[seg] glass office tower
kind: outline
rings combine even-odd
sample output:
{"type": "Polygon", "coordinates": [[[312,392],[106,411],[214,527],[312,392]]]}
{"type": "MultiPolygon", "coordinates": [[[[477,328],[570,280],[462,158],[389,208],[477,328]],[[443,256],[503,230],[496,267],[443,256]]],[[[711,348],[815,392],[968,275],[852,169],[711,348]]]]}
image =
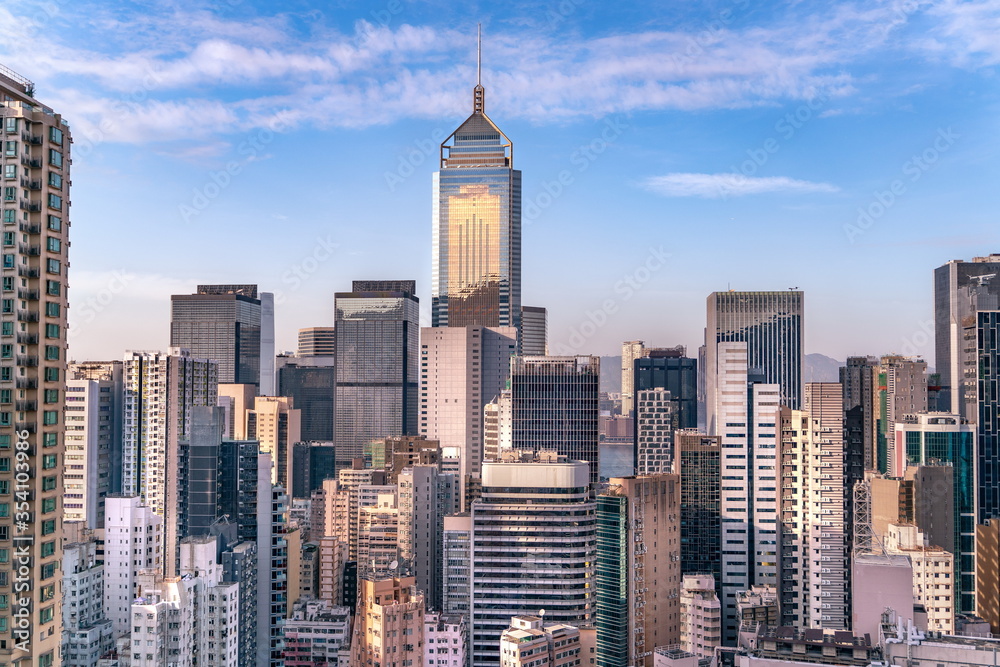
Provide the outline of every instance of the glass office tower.
{"type": "Polygon", "coordinates": [[[714,292],[708,298],[706,340],[706,406],[707,424],[710,435],[719,433],[715,418],[718,408],[718,344],[725,342],[747,342],[747,369],[763,383],[780,385],[780,404],[793,409],[800,409],[802,392],[803,331],[803,293],[798,290],[767,292],[714,292]]]}
{"type": "Polygon", "coordinates": [[[473,114],[440,145],[440,171],[434,174],[432,276],[432,326],[513,326],[521,329],[521,172],[513,169],[513,147],[511,142],[484,112],[484,88],[478,83],[474,90],[473,114]]]}
{"type": "Polygon", "coordinates": [[[170,346],[189,350],[193,358],[210,359],[218,364],[219,382],[225,384],[233,383],[259,385],[261,378],[261,336],[262,308],[256,285],[199,285],[195,295],[172,295],[171,300],[171,321],[170,346]]]}
{"type": "Polygon", "coordinates": [[[352,458],[363,456],[365,443],[389,436],[418,434],[419,302],[415,294],[415,281],[354,281],[352,292],[335,294],[336,339],[337,361],[335,373],[334,408],[335,442],[338,467],[348,464],[352,458]]]}

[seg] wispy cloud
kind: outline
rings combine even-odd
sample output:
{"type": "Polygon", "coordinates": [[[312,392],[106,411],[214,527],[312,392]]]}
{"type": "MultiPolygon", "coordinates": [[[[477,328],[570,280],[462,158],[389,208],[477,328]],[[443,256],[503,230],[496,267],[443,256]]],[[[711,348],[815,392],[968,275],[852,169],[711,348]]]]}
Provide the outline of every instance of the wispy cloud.
{"type": "Polygon", "coordinates": [[[661,176],[651,177],[642,182],[643,188],[656,194],[669,197],[695,197],[718,199],[756,194],[775,193],[831,193],[839,191],[837,187],[828,183],[814,182],[783,177],[749,177],[733,173],[706,174],[702,173],[672,173],[661,176]]]}

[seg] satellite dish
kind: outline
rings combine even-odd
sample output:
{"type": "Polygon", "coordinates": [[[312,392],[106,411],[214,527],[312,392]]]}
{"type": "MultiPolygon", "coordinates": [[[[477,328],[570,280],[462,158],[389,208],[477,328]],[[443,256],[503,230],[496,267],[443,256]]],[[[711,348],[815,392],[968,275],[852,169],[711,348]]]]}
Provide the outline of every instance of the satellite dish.
{"type": "Polygon", "coordinates": [[[389,565],[389,569],[391,570],[395,570],[398,566],[399,564],[398,560],[393,560],[389,565]]]}
{"type": "Polygon", "coordinates": [[[539,611],[539,615],[540,617],[544,617],[545,613],[545,611],[544,609],[540,609],[539,611]]]}

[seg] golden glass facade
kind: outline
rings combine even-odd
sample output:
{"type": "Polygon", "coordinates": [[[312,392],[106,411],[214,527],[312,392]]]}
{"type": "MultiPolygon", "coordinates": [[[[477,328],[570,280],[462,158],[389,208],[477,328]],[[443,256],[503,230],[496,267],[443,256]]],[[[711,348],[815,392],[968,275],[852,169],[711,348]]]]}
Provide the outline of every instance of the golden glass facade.
{"type": "Polygon", "coordinates": [[[512,168],[512,143],[482,111],[483,90],[478,85],[474,97],[474,112],[441,146],[441,168],[434,178],[434,231],[432,297],[432,326],[520,326],[521,313],[520,296],[521,174],[512,168]]]}

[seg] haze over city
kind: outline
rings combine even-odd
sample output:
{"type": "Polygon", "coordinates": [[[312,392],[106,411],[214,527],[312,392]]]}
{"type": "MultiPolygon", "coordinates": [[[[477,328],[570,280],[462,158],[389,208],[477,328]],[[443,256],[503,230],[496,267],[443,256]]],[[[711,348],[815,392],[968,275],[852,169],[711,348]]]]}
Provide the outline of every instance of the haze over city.
{"type": "Polygon", "coordinates": [[[431,182],[441,140],[469,113],[476,72],[476,25],[482,22],[486,110],[515,143],[515,166],[524,173],[523,303],[548,307],[550,343],[572,352],[614,354],[626,338],[694,348],[702,341],[707,294],[720,289],[805,291],[806,350],[836,357],[901,351],[932,356],[932,269],[948,261],[996,252],[998,7],[991,2],[761,3],[749,2],[608,4],[582,0],[513,4],[390,2],[338,7],[316,2],[17,2],[0,6],[1,61],[35,80],[39,97],[71,117],[75,140],[70,357],[119,358],[124,348],[165,348],[171,294],[191,293],[198,283],[254,282],[277,294],[277,348],[292,349],[297,328],[333,324],[332,295],[360,276],[416,279],[425,321],[430,311],[431,182]]]}

